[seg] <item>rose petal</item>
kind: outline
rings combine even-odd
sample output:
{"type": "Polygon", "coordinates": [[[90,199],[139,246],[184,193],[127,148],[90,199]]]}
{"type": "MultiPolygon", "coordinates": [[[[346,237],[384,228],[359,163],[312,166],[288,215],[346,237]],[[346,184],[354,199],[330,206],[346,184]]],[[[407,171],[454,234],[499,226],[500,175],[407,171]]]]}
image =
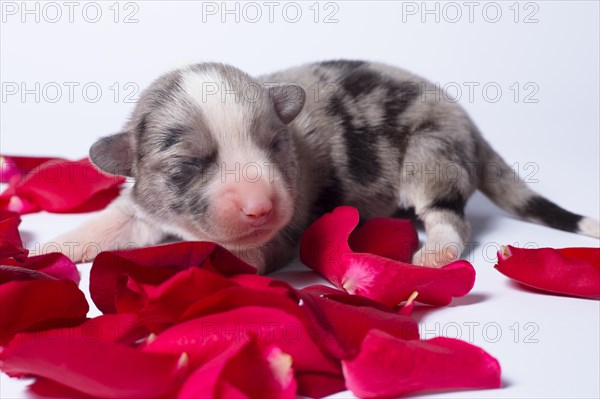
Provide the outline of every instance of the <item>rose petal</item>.
{"type": "Polygon", "coordinates": [[[260,290],[239,286],[232,286],[200,300],[188,307],[181,315],[179,321],[189,320],[200,317],[232,310],[244,306],[257,306],[262,307],[277,308],[286,312],[299,318],[303,318],[303,312],[298,306],[298,302],[287,297],[276,290],[260,290]]]}
{"type": "Polygon", "coordinates": [[[3,155],[5,156],[0,156],[0,183],[7,183],[13,179],[21,180],[23,178],[34,169],[43,164],[49,161],[61,160],[60,158],[44,157],[34,157],[12,156],[3,155]]]}
{"type": "Polygon", "coordinates": [[[242,344],[236,343],[222,354],[198,369],[188,378],[178,395],[180,399],[203,398],[221,398],[225,399],[234,398],[295,398],[297,388],[292,369],[292,360],[290,356],[282,352],[278,347],[271,345],[266,346],[257,342],[249,341],[242,344]]]}
{"type": "Polygon", "coordinates": [[[79,391],[73,389],[54,381],[43,378],[36,378],[28,387],[28,391],[31,392],[33,397],[53,398],[60,399],[84,399],[93,398],[93,396],[87,395],[79,391]]]}
{"type": "Polygon", "coordinates": [[[500,387],[500,367],[498,361],[481,349],[466,342],[451,338],[439,337],[425,341],[417,340],[407,341],[395,338],[379,330],[372,330],[364,339],[360,352],[356,358],[342,362],[347,387],[356,395],[362,398],[374,398],[395,397],[406,393],[426,390],[453,389],[479,389],[500,387]]]}
{"type": "Polygon", "coordinates": [[[68,257],[60,253],[49,253],[41,255],[32,256],[21,262],[10,260],[4,260],[1,262],[5,265],[12,266],[39,272],[58,279],[69,279],[79,284],[80,276],[76,266],[68,257]]]}
{"type": "Polygon", "coordinates": [[[28,250],[23,247],[18,227],[21,221],[19,216],[11,212],[2,211],[0,214],[0,259],[3,259],[11,257],[21,261],[27,258],[28,250]]]}
{"type": "Polygon", "coordinates": [[[90,343],[102,342],[109,343],[125,343],[132,344],[141,339],[146,337],[149,333],[145,327],[139,322],[136,315],[130,314],[119,314],[117,315],[104,315],[87,320],[78,326],[16,334],[9,344],[9,348],[29,343],[40,343],[51,344],[62,343],[66,344],[75,342],[90,343]]]}
{"type": "Polygon", "coordinates": [[[402,315],[409,316],[410,316],[414,308],[415,300],[418,296],[418,291],[414,291],[409,297],[403,305],[399,308],[398,313],[402,315]]]}
{"type": "Polygon", "coordinates": [[[419,247],[419,242],[417,233],[410,220],[394,218],[374,218],[367,221],[361,226],[355,229],[349,236],[348,243],[353,251],[373,254],[406,263],[410,263],[413,255],[419,247]]]}
{"type": "Polygon", "coordinates": [[[120,276],[129,276],[137,283],[157,285],[167,280],[182,270],[192,267],[201,267],[227,275],[242,273],[256,273],[256,269],[236,257],[228,251],[214,243],[202,242],[181,242],[170,244],[124,251],[108,251],[100,253],[95,259],[90,274],[90,293],[95,304],[104,313],[113,313],[117,312],[116,303],[120,276]]]}
{"type": "Polygon", "coordinates": [[[0,265],[0,285],[3,284],[14,281],[21,281],[34,280],[45,279],[56,280],[56,278],[44,273],[38,271],[25,268],[17,266],[0,265]]]}
{"type": "Polygon", "coordinates": [[[600,299],[600,248],[566,248],[558,249],[548,248],[530,249],[505,246],[498,253],[498,262],[495,268],[508,277],[521,283],[544,291],[586,298],[600,299]]]}
{"type": "Polygon", "coordinates": [[[90,343],[77,342],[69,343],[30,343],[7,349],[0,354],[3,371],[12,376],[31,375],[43,377],[95,397],[116,398],[155,398],[163,396],[176,389],[181,376],[185,370],[180,363],[181,356],[177,355],[146,352],[134,349],[121,345],[102,342],[90,343]]]}
{"type": "Polygon", "coordinates": [[[347,390],[343,375],[339,374],[316,373],[305,372],[301,373],[296,373],[296,378],[298,386],[298,394],[304,396],[312,398],[320,398],[332,395],[339,392],[347,390]]]}
{"type": "Polygon", "coordinates": [[[323,286],[311,286],[300,290],[299,294],[303,302],[303,306],[307,311],[307,316],[313,319],[312,325],[315,330],[315,340],[330,354],[339,359],[349,358],[356,355],[364,338],[371,329],[380,329],[399,339],[419,339],[418,325],[413,319],[398,314],[388,308],[382,308],[377,303],[363,297],[349,295],[337,290],[323,286]]]}
{"type": "Polygon", "coordinates": [[[339,284],[347,291],[352,294],[361,295],[393,307],[409,297],[413,291],[418,291],[419,295],[416,300],[423,303],[440,306],[449,304],[453,297],[461,297],[467,294],[473,288],[475,280],[475,270],[469,262],[460,260],[439,268],[422,267],[398,262],[368,254],[347,254],[344,258],[347,272],[339,284]]]}
{"type": "Polygon", "coordinates": [[[22,179],[18,181],[11,180],[11,184],[2,195],[4,207],[9,210],[18,212],[22,214],[43,210],[56,213],[77,212],[85,212],[102,209],[119,194],[121,184],[126,180],[122,177],[111,176],[99,171],[86,157],[84,159],[77,161],[70,161],[59,159],[54,159],[41,164],[34,168],[22,179]]]}
{"type": "Polygon", "coordinates": [[[204,269],[193,267],[180,272],[158,286],[146,285],[141,285],[146,300],[139,313],[140,319],[155,333],[163,330],[178,321],[183,313],[193,304],[206,297],[234,285],[232,281],[217,273],[204,269]]]}
{"type": "MultiPolygon", "coordinates": [[[[187,378],[177,396],[180,399],[213,398],[218,398],[217,387],[221,378],[224,369],[229,361],[240,353],[250,342],[244,341],[233,341],[227,346],[223,347],[222,351],[216,352],[212,358],[208,359],[206,363],[199,367],[187,378]]],[[[245,397],[242,393],[233,397],[245,397]]]]}
{"type": "Polygon", "coordinates": [[[76,325],[84,321],[89,308],[84,295],[72,280],[63,280],[39,279],[31,281],[13,281],[0,285],[0,301],[2,308],[0,315],[0,345],[6,344],[17,332],[30,331],[76,325]]]}
{"type": "Polygon", "coordinates": [[[469,262],[461,260],[440,268],[432,268],[412,265],[368,253],[353,253],[348,245],[348,237],[359,221],[357,209],[349,207],[338,207],[331,213],[325,215],[310,226],[306,231],[301,241],[300,256],[304,263],[321,274],[335,285],[351,294],[361,295],[393,307],[405,300],[415,291],[419,292],[418,302],[436,305],[446,305],[451,302],[452,298],[466,295],[473,287],[475,280],[475,270],[469,262]]]}
{"type": "Polygon", "coordinates": [[[297,318],[279,309],[253,306],[241,306],[230,311],[213,314],[174,325],[160,334],[151,342],[147,346],[145,350],[169,353],[177,353],[186,352],[189,356],[191,368],[205,363],[233,342],[241,342],[251,340],[256,340],[268,344],[276,344],[285,352],[292,356],[296,370],[332,373],[339,372],[339,363],[333,359],[325,356],[313,341],[303,322],[297,318]]]}

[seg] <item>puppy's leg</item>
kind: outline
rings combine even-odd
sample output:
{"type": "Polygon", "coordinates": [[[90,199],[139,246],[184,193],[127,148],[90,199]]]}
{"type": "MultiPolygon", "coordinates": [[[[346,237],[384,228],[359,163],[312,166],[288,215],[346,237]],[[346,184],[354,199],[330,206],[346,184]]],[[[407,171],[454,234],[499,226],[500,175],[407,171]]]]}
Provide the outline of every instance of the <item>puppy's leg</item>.
{"type": "Polygon", "coordinates": [[[427,237],[426,243],[413,257],[413,263],[417,265],[440,267],[459,259],[463,251],[470,234],[470,227],[464,216],[464,202],[458,201],[434,200],[416,207],[417,216],[422,220],[425,226],[427,237]]]}
{"type": "Polygon", "coordinates": [[[104,210],[78,227],[58,237],[46,244],[45,248],[52,248],[64,254],[75,262],[87,262],[93,260],[101,251],[136,248],[156,244],[165,236],[163,232],[137,216],[134,209],[128,192],[124,191],[119,197],[104,210]]]}

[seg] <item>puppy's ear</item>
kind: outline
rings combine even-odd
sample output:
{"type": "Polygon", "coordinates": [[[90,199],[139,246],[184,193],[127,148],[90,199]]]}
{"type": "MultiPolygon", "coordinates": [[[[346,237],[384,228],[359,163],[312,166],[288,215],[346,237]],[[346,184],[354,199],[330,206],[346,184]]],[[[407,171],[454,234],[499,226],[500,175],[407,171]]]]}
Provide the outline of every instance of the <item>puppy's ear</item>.
{"type": "Polygon", "coordinates": [[[306,94],[303,88],[294,84],[286,84],[269,88],[269,93],[274,105],[276,112],[283,123],[288,124],[299,114],[305,104],[306,94]]]}
{"type": "Polygon", "coordinates": [[[128,131],[101,138],[91,146],[89,153],[91,161],[101,170],[110,174],[126,176],[130,177],[133,176],[134,146],[133,134],[128,131]]]}

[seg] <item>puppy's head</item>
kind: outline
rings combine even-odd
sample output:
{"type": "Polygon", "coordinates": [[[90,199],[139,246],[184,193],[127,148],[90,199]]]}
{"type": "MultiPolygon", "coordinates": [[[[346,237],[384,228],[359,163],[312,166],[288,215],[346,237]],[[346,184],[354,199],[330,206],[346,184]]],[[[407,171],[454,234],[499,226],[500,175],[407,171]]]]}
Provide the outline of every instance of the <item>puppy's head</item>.
{"type": "Polygon", "coordinates": [[[102,138],[91,147],[90,156],[97,167],[109,173],[134,177],[135,183],[131,194],[138,207],[156,222],[175,227],[187,237],[212,241],[228,246],[265,243],[290,221],[293,213],[297,167],[293,141],[286,126],[301,112],[306,95],[300,87],[292,84],[268,87],[235,68],[219,64],[199,64],[166,75],[154,82],[142,95],[129,122],[121,133],[102,138]]]}

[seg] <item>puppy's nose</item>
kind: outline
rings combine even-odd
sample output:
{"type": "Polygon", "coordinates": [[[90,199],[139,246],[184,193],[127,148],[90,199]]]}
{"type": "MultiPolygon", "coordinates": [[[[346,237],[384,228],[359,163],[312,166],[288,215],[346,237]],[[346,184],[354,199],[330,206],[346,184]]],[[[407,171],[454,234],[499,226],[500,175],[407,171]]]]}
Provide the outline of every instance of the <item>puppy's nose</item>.
{"type": "Polygon", "coordinates": [[[242,219],[249,224],[256,226],[264,224],[269,218],[271,214],[273,207],[272,201],[269,199],[261,199],[259,200],[251,200],[244,203],[241,209],[242,219]]]}

